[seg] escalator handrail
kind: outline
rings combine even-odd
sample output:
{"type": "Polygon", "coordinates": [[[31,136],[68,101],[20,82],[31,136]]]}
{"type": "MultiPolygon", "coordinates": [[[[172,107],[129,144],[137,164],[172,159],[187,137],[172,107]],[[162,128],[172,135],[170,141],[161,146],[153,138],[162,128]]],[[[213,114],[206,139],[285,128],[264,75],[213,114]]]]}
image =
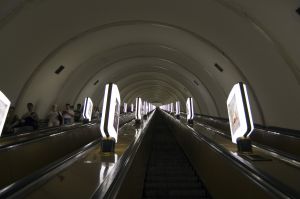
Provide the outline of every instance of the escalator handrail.
{"type": "Polygon", "coordinates": [[[75,129],[84,128],[88,126],[92,126],[98,124],[96,123],[89,123],[85,124],[81,124],[72,126],[65,126],[62,128],[60,128],[53,130],[48,131],[44,133],[38,134],[36,136],[30,137],[27,139],[16,142],[5,144],[0,146],[0,151],[6,150],[19,147],[23,145],[28,144],[35,142],[37,142],[43,139],[46,139],[51,136],[51,137],[62,134],[63,133],[71,131],[75,129]]]}
{"type": "MultiPolygon", "coordinates": [[[[35,130],[25,130],[18,133],[6,135],[1,136],[1,139],[14,139],[18,137],[27,136],[29,134],[33,134],[31,135],[38,134],[51,131],[60,130],[63,128],[67,128],[79,126],[83,124],[82,122],[76,122],[76,123],[69,125],[62,125],[54,127],[49,127],[39,128],[35,130]]],[[[90,122],[92,123],[97,121],[97,119],[94,119],[90,122]]]]}
{"type": "MultiPolygon", "coordinates": [[[[266,133],[268,133],[279,134],[283,136],[287,136],[292,137],[296,139],[300,139],[300,131],[298,130],[290,129],[286,128],[282,128],[270,126],[263,126],[259,124],[255,124],[255,129],[262,131],[263,131],[266,133]]],[[[228,118],[217,117],[211,116],[195,113],[196,116],[198,116],[211,119],[212,120],[215,122],[219,122],[224,123],[224,122],[228,123],[229,122],[228,118]]]]}
{"type": "MultiPolygon", "coordinates": [[[[57,127],[54,129],[50,128],[49,131],[45,131],[45,129],[42,129],[46,132],[44,132],[41,130],[43,133],[39,133],[40,131],[34,131],[29,134],[25,134],[30,137],[26,138],[28,139],[24,138],[24,139],[17,142],[14,142],[1,145],[1,142],[0,145],[0,151],[6,150],[14,148],[19,147],[25,144],[29,144],[35,142],[37,142],[43,139],[46,139],[51,136],[52,137],[58,135],[60,135],[62,133],[68,132],[75,129],[84,128],[88,126],[91,126],[96,125],[100,122],[97,119],[96,120],[92,120],[90,123],[82,124],[84,123],[79,123],[71,125],[68,125],[57,127]]],[[[130,116],[124,123],[120,123],[120,127],[125,124],[133,120],[134,119],[134,115],[132,114],[127,114],[122,116],[130,116]]],[[[17,136],[11,137],[12,140],[18,138],[18,134],[17,136]]]]}
{"type": "MultiPolygon", "coordinates": [[[[252,142],[253,144],[263,149],[279,155],[284,157],[285,158],[290,159],[291,163],[293,161],[300,162],[300,157],[294,154],[288,153],[279,149],[277,149],[273,147],[253,141],[252,142]]],[[[196,122],[200,124],[204,127],[207,128],[207,125],[213,131],[224,137],[228,139],[231,139],[231,136],[227,133],[222,130],[219,129],[215,127],[208,124],[204,124],[198,121],[196,122]]],[[[270,133],[267,131],[263,132],[266,133],[270,133]]]]}
{"type": "MultiPolygon", "coordinates": [[[[93,141],[89,143],[77,150],[72,153],[65,156],[36,171],[35,171],[31,174],[5,187],[0,190],[0,198],[5,198],[9,196],[15,195],[19,195],[23,193],[23,191],[31,188],[42,181],[46,177],[47,179],[50,178],[47,174],[50,174],[51,171],[56,170],[55,173],[59,172],[55,169],[58,169],[60,171],[64,169],[79,159],[84,155],[87,150],[100,143],[100,138],[98,139],[93,141]]],[[[51,176],[53,175],[52,173],[51,176]]]]}
{"type": "Polygon", "coordinates": [[[115,198],[129,169],[131,166],[134,158],[143,141],[144,136],[145,138],[145,133],[147,130],[152,117],[154,114],[154,112],[152,112],[149,117],[147,123],[141,131],[141,132],[138,138],[131,144],[127,147],[124,153],[117,162],[114,167],[114,170],[108,174],[103,182],[99,186],[94,193],[92,197],[94,199],[111,198],[115,198]]]}
{"type": "MultiPolygon", "coordinates": [[[[266,145],[253,141],[252,140],[252,144],[267,151],[274,153],[285,158],[285,159],[289,159],[289,162],[295,162],[293,161],[300,162],[300,157],[296,155],[288,153],[283,151],[266,145]]],[[[202,122],[197,121],[196,123],[207,129],[212,131],[226,138],[231,140],[231,136],[221,130],[214,127],[210,125],[201,123],[202,122]]],[[[291,164],[294,166],[295,166],[295,164],[291,164]]]]}
{"type": "MultiPolygon", "coordinates": [[[[80,159],[87,151],[96,145],[99,145],[101,138],[95,140],[90,142],[84,146],[73,152],[57,160],[38,170],[29,175],[24,177],[17,181],[1,189],[0,190],[0,198],[5,198],[12,195],[19,195],[25,190],[34,188],[35,185],[41,183],[41,181],[45,181],[60,171],[61,171],[69,166],[73,163],[80,159]]],[[[120,124],[119,128],[121,128],[126,124],[132,121],[135,118],[128,118],[130,119],[124,122],[125,123],[120,124]]]]}
{"type": "Polygon", "coordinates": [[[183,124],[169,115],[167,116],[181,125],[190,129],[191,133],[195,139],[199,141],[200,142],[204,142],[207,144],[214,150],[220,154],[229,161],[239,168],[242,173],[261,187],[265,190],[268,190],[269,193],[273,194],[277,197],[282,198],[296,198],[300,196],[294,196],[298,194],[296,193],[288,187],[270,176],[268,176],[255,168],[254,166],[247,161],[246,161],[242,158],[234,155],[222,146],[217,144],[210,139],[202,135],[192,128],[187,126],[183,124]]]}

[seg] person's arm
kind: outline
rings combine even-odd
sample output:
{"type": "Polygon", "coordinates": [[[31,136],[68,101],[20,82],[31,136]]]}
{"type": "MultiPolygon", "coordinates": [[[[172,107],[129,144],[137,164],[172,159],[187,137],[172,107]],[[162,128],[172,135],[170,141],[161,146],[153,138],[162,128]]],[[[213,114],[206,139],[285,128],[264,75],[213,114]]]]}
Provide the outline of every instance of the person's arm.
{"type": "Polygon", "coordinates": [[[74,111],[70,110],[69,109],[68,114],[72,117],[74,117],[75,114],[74,111]]]}

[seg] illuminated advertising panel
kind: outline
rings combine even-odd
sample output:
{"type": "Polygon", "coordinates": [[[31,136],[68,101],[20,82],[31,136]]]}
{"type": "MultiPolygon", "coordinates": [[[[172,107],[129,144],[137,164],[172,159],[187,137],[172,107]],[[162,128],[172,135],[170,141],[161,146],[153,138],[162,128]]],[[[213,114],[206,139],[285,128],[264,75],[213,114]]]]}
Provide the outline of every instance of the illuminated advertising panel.
{"type": "Polygon", "coordinates": [[[187,97],[186,106],[187,116],[187,120],[193,120],[194,116],[194,111],[193,102],[193,98],[189,97],[188,99],[187,97]]]}
{"type": "Polygon", "coordinates": [[[136,98],[136,104],[135,108],[136,106],[135,113],[135,119],[137,120],[141,120],[142,115],[141,117],[142,102],[141,98],[137,97],[139,98],[136,98]]]}
{"type": "Polygon", "coordinates": [[[176,101],[176,108],[175,106],[176,110],[176,114],[175,112],[176,115],[180,115],[180,102],[178,101],[176,101]]]}
{"type": "Polygon", "coordinates": [[[144,102],[142,100],[141,113],[142,117],[144,114],[144,102]]]}
{"type": "Polygon", "coordinates": [[[89,121],[91,121],[93,108],[93,103],[91,99],[92,98],[86,97],[84,101],[83,116],[83,118],[89,121]]]}
{"type": "Polygon", "coordinates": [[[147,103],[148,102],[144,101],[143,106],[143,115],[147,115],[147,103]]]}
{"type": "Polygon", "coordinates": [[[131,104],[131,112],[134,112],[134,104],[131,104]]]}
{"type": "Polygon", "coordinates": [[[102,114],[100,128],[101,133],[103,137],[112,138],[117,142],[118,134],[119,121],[120,109],[120,94],[117,85],[112,83],[108,83],[105,87],[104,99],[103,104],[102,114]]]}
{"type": "Polygon", "coordinates": [[[246,138],[250,135],[254,128],[253,123],[250,107],[248,96],[247,92],[246,85],[242,83],[238,83],[233,86],[232,90],[231,90],[227,100],[227,107],[230,126],[232,140],[233,144],[237,142],[237,138],[245,136],[246,138]]]}
{"type": "Polygon", "coordinates": [[[6,119],[9,109],[11,103],[9,99],[0,91],[0,137],[2,133],[2,132],[6,119]]]}
{"type": "Polygon", "coordinates": [[[150,111],[150,106],[148,102],[146,102],[146,113],[147,115],[150,111]]]}
{"type": "Polygon", "coordinates": [[[127,113],[127,103],[124,103],[123,109],[124,107],[123,112],[126,113],[127,113]]]}

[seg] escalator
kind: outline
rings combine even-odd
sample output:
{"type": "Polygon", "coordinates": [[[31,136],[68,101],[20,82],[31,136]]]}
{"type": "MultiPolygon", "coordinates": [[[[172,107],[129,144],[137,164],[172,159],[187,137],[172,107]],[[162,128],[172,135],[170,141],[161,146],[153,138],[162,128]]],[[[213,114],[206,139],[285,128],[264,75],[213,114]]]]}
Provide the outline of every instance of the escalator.
{"type": "Polygon", "coordinates": [[[51,170],[49,174],[45,175],[29,185],[14,195],[30,198],[44,198],[50,196],[69,198],[89,198],[98,199],[115,198],[119,199],[128,198],[134,199],[169,198],[250,198],[298,198],[299,174],[297,168],[292,168],[288,165],[275,159],[267,162],[253,162],[247,161],[233,152],[206,137],[158,109],[139,125],[133,125],[134,121],[118,131],[120,135],[116,150],[118,152],[122,151],[118,158],[114,158],[113,164],[104,157],[108,154],[102,154],[97,144],[86,146],[68,160],[51,170]],[[286,176],[285,172],[292,174],[286,176]],[[232,187],[237,187],[233,191],[232,187]]]}
{"type": "MultiPolygon", "coordinates": [[[[13,194],[42,176],[47,174],[50,171],[81,153],[82,150],[86,150],[100,142],[101,138],[99,131],[99,124],[97,120],[93,122],[84,124],[77,124],[68,126],[64,126],[37,131],[26,134],[19,135],[8,137],[0,141],[0,169],[2,173],[0,181],[0,198],[13,194]]],[[[135,117],[132,113],[120,116],[120,127],[130,122],[135,117]]]]}
{"type": "Polygon", "coordinates": [[[151,150],[145,177],[144,184],[143,198],[205,198],[210,198],[205,188],[192,167],[189,161],[176,141],[174,136],[163,121],[161,117],[156,117],[152,136],[152,148],[151,150]]]}

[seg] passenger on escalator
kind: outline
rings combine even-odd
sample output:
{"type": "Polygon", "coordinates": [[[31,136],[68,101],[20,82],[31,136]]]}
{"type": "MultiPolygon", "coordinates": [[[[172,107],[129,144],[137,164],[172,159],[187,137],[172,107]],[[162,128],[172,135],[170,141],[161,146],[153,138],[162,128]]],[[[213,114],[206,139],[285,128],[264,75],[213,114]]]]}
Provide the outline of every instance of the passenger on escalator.
{"type": "Polygon", "coordinates": [[[8,112],[4,127],[3,132],[3,134],[11,134],[15,132],[15,127],[19,127],[17,126],[20,125],[20,120],[17,114],[15,114],[15,108],[16,107],[12,106],[9,108],[9,112],[8,112]]]}
{"type": "Polygon", "coordinates": [[[50,112],[48,114],[48,127],[60,126],[59,125],[61,124],[60,119],[61,117],[62,119],[62,113],[58,111],[57,105],[55,104],[53,105],[52,106],[50,112]]]}
{"type": "Polygon", "coordinates": [[[99,119],[100,112],[99,111],[99,107],[95,106],[93,109],[92,115],[92,119],[99,119]]]}
{"type": "Polygon", "coordinates": [[[75,115],[73,110],[71,108],[70,104],[66,104],[66,108],[63,112],[63,121],[64,125],[66,125],[73,124],[74,120],[74,115],[75,115]]]}
{"type": "Polygon", "coordinates": [[[82,118],[81,119],[82,112],[82,108],[81,104],[78,103],[76,107],[76,110],[73,112],[75,113],[74,117],[74,121],[76,122],[80,122],[82,118]]]}
{"type": "Polygon", "coordinates": [[[38,122],[39,118],[36,112],[32,111],[34,110],[34,105],[32,103],[28,103],[27,106],[28,112],[25,113],[21,118],[21,126],[26,127],[31,127],[35,130],[36,129],[38,129],[38,122]]]}

